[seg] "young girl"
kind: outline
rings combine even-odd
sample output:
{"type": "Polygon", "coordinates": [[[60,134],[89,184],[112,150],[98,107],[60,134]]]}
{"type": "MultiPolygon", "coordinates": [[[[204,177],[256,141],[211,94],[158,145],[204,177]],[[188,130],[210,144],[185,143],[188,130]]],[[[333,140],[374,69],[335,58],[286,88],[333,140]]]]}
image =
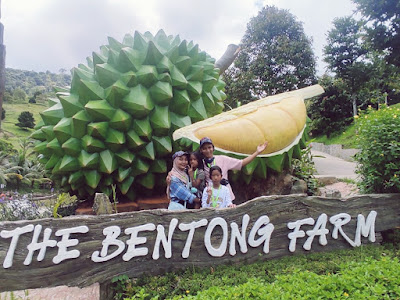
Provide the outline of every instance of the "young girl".
{"type": "Polygon", "coordinates": [[[212,182],[212,185],[210,185],[204,189],[202,199],[202,207],[226,208],[227,207],[234,207],[237,205],[232,204],[232,200],[230,194],[230,190],[225,186],[221,184],[222,176],[222,169],[218,166],[212,166],[210,169],[210,178],[212,182]]]}
{"type": "Polygon", "coordinates": [[[199,191],[195,194],[200,198],[202,197],[202,193],[206,185],[205,175],[202,157],[200,153],[198,152],[191,152],[189,162],[190,166],[188,170],[188,173],[193,187],[194,187],[199,191]]]}
{"type": "MultiPolygon", "coordinates": [[[[228,179],[228,170],[239,170],[248,164],[252,161],[261,153],[266,149],[268,143],[266,142],[258,146],[255,152],[241,160],[223,155],[214,155],[214,145],[211,139],[207,137],[205,137],[200,140],[200,152],[204,157],[204,169],[208,185],[210,185],[211,181],[209,178],[209,174],[212,174],[209,171],[212,166],[217,165],[221,168],[222,172],[222,176],[224,179],[228,179]]],[[[230,192],[231,197],[232,201],[236,198],[235,197],[232,191],[230,184],[227,185],[230,192]]]]}

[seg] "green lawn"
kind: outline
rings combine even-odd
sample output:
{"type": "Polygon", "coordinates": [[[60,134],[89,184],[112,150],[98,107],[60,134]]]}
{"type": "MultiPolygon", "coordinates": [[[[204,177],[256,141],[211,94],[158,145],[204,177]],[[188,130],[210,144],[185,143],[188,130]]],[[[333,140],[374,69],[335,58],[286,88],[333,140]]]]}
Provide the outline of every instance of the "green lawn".
{"type": "Polygon", "coordinates": [[[330,136],[329,138],[325,135],[314,137],[312,137],[312,141],[315,142],[322,143],[326,145],[337,144],[342,144],[344,148],[357,148],[356,135],[356,129],[354,124],[352,124],[343,130],[335,134],[330,136]]]}
{"type": "Polygon", "coordinates": [[[25,138],[29,136],[35,129],[23,129],[15,125],[18,123],[18,116],[24,111],[28,111],[32,113],[36,124],[41,120],[39,113],[43,111],[49,107],[42,104],[32,104],[28,103],[20,104],[15,104],[3,103],[3,106],[6,111],[6,118],[2,122],[1,128],[3,132],[1,133],[0,137],[6,139],[12,143],[15,148],[18,148],[18,140],[21,138],[25,138]]]}
{"type": "MultiPolygon", "coordinates": [[[[329,138],[326,135],[311,137],[313,142],[315,142],[324,143],[325,145],[338,144],[342,144],[344,148],[358,148],[356,138],[357,137],[356,126],[352,123],[351,125],[336,133],[331,135],[329,138]]],[[[389,107],[396,108],[400,108],[400,103],[392,105],[389,107]]],[[[365,111],[362,112],[365,113],[365,111]]]]}

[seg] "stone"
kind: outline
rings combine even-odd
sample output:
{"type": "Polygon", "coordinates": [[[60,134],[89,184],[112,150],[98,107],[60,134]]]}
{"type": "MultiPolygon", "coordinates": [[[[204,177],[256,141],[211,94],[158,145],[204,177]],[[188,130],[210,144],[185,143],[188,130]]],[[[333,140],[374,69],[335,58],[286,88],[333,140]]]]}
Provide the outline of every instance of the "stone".
{"type": "Polygon", "coordinates": [[[307,192],[308,186],[307,188],[307,183],[303,180],[293,177],[293,184],[291,189],[290,194],[306,194],[307,192]]]}
{"type": "Polygon", "coordinates": [[[0,199],[0,221],[30,220],[36,219],[47,218],[51,217],[52,213],[49,208],[43,205],[37,205],[40,203],[36,203],[23,198],[24,199],[18,199],[6,200],[0,199]]]}
{"type": "Polygon", "coordinates": [[[321,195],[322,197],[333,198],[341,198],[341,192],[339,190],[335,189],[329,189],[331,188],[326,189],[322,188],[321,191],[321,195]]]}
{"type": "Polygon", "coordinates": [[[316,177],[319,183],[324,186],[333,184],[338,182],[338,179],[336,177],[332,176],[318,176],[316,177]]]}
{"type": "Polygon", "coordinates": [[[96,215],[111,214],[113,213],[113,208],[108,196],[102,193],[96,193],[95,195],[93,207],[93,211],[94,211],[96,215]]]}

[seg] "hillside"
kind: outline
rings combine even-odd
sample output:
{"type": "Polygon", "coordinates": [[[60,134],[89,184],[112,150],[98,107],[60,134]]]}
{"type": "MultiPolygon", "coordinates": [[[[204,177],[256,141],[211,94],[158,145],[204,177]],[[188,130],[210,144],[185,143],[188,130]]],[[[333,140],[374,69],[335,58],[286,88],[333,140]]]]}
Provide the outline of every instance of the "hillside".
{"type": "Polygon", "coordinates": [[[48,99],[56,96],[52,88],[58,86],[62,87],[70,85],[71,77],[69,74],[57,74],[49,72],[38,72],[6,68],[6,79],[3,106],[6,112],[6,116],[2,123],[0,137],[9,141],[16,147],[18,147],[18,139],[28,137],[33,131],[33,129],[23,129],[15,125],[18,121],[17,119],[21,112],[28,111],[32,113],[35,120],[35,125],[41,119],[39,113],[48,108],[48,99]]]}
{"type": "Polygon", "coordinates": [[[49,71],[43,72],[39,72],[6,68],[6,77],[5,90],[9,91],[13,91],[17,88],[21,88],[27,95],[33,95],[32,91],[36,89],[41,88],[46,92],[53,92],[53,86],[66,86],[70,85],[71,79],[71,75],[65,72],[60,74],[52,73],[49,71]]]}
{"type": "Polygon", "coordinates": [[[33,98],[37,101],[41,102],[45,102],[46,98],[55,96],[53,89],[57,86],[63,87],[65,86],[69,86],[71,82],[71,75],[64,73],[56,74],[48,71],[44,72],[39,72],[6,68],[4,103],[23,103],[33,98]]]}

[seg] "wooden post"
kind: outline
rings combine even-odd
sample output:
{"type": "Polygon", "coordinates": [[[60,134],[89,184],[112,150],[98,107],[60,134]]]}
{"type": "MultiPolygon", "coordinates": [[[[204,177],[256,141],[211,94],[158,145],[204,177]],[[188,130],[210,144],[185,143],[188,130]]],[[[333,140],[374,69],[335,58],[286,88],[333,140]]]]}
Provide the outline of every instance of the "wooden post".
{"type": "Polygon", "coordinates": [[[102,283],[99,284],[100,287],[99,300],[112,300],[114,299],[112,290],[111,289],[111,282],[109,281],[102,283]]]}
{"type": "MultiPolygon", "coordinates": [[[[3,101],[5,86],[5,63],[6,51],[4,43],[3,45],[3,41],[4,27],[3,25],[0,21],[0,131],[1,129],[1,124],[2,120],[1,119],[3,107],[3,101]]],[[[1,0],[0,1],[0,20],[1,18],[1,0]]]]}

